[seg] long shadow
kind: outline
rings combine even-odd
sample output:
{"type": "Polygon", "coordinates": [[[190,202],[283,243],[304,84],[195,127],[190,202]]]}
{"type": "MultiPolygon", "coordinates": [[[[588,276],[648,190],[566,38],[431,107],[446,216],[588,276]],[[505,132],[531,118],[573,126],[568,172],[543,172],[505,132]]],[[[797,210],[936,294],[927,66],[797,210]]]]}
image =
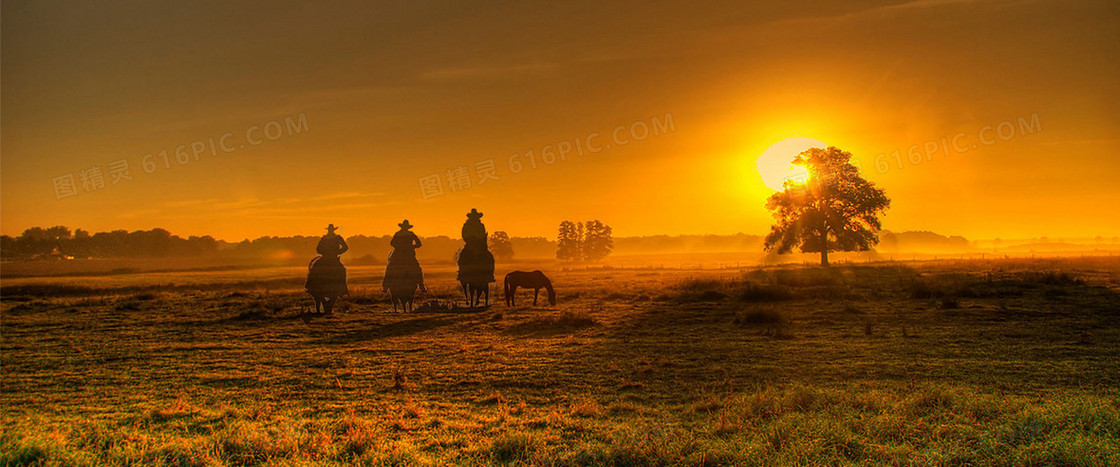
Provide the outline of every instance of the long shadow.
{"type": "Polygon", "coordinates": [[[516,337],[549,337],[574,333],[586,328],[597,326],[597,322],[590,318],[570,315],[564,315],[557,317],[536,318],[513,325],[503,330],[501,333],[516,337]]]}
{"type": "Polygon", "coordinates": [[[683,281],[623,320],[608,327],[606,338],[576,350],[570,358],[590,367],[601,365],[619,370],[606,379],[640,382],[648,388],[795,381],[843,382],[858,381],[939,381],[1023,391],[1085,384],[1090,387],[1108,387],[1116,382],[1114,363],[1120,352],[1107,341],[1117,334],[1120,294],[1104,286],[1091,284],[1076,277],[1075,264],[1041,272],[1009,265],[1009,271],[997,273],[984,263],[942,266],[936,265],[835,266],[831,270],[780,267],[750,272],[733,285],[723,281],[683,281]],[[769,317],[786,324],[776,333],[769,317]],[[986,371],[968,371],[982,366],[986,371]]]}
{"type": "Polygon", "coordinates": [[[296,313],[272,313],[261,311],[244,311],[238,314],[215,318],[184,321],[184,325],[203,327],[258,327],[269,326],[296,321],[306,321],[321,319],[332,315],[312,315],[296,313]]]}
{"type": "Polygon", "coordinates": [[[412,335],[451,325],[461,321],[455,317],[445,316],[436,316],[432,317],[421,317],[380,325],[370,329],[357,330],[341,335],[337,335],[313,341],[313,344],[328,345],[334,345],[349,344],[357,342],[412,335]]]}

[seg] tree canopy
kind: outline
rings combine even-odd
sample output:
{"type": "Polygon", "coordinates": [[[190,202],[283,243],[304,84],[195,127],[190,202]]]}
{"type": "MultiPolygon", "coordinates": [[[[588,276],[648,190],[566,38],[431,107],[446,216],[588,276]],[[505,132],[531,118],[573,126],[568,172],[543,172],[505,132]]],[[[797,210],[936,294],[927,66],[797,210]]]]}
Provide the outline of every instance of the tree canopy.
{"type": "Polygon", "coordinates": [[[612,228],[598,220],[593,220],[585,222],[573,222],[564,220],[560,225],[558,231],[556,258],[565,261],[601,261],[609,255],[614,248],[612,228]]]}
{"type": "Polygon", "coordinates": [[[509,260],[513,258],[514,252],[511,239],[507,232],[503,231],[495,231],[490,237],[490,248],[494,256],[500,260],[509,260]]]}
{"type": "Polygon", "coordinates": [[[833,146],[826,149],[813,148],[799,154],[792,163],[805,168],[810,176],[802,183],[786,181],[783,190],[768,198],[767,208],[772,211],[776,221],[765,241],[765,250],[788,254],[795,247],[804,252],[821,252],[821,265],[828,266],[828,251],[865,251],[878,243],[877,233],[881,228],[879,217],[889,207],[890,201],[882,190],[860,176],[858,168],[851,163],[851,154],[833,146]]]}

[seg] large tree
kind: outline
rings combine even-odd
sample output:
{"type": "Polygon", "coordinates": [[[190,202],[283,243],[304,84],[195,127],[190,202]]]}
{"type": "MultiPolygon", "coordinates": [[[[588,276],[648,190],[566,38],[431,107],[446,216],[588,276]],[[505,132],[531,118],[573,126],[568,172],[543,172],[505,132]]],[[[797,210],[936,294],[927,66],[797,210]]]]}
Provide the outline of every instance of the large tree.
{"type": "Polygon", "coordinates": [[[506,231],[495,231],[490,237],[490,248],[494,256],[500,260],[504,261],[512,259],[514,255],[511,239],[506,231]]]}
{"type": "Polygon", "coordinates": [[[612,228],[598,220],[584,222],[584,225],[586,230],[582,249],[585,259],[592,261],[601,261],[607,257],[613,249],[612,228]]]}
{"type": "Polygon", "coordinates": [[[583,238],[582,225],[564,220],[560,225],[558,231],[556,258],[562,261],[581,261],[583,257],[582,250],[582,242],[583,238]]]}
{"type": "Polygon", "coordinates": [[[828,251],[864,251],[878,243],[877,233],[881,227],[879,217],[889,206],[890,202],[883,191],[861,177],[857,168],[850,162],[851,154],[834,147],[825,149],[813,148],[799,154],[792,163],[805,168],[809,176],[802,184],[787,180],[782,191],[769,197],[767,208],[773,212],[776,222],[765,241],[765,250],[788,254],[795,246],[802,252],[820,252],[822,266],[828,266],[828,251]]]}

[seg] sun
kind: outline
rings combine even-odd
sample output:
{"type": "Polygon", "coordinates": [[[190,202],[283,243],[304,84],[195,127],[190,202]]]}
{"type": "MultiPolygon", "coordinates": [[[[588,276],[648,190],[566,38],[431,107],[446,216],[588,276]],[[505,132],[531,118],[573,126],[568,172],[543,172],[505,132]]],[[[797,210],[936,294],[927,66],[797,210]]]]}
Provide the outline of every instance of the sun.
{"type": "Polygon", "coordinates": [[[802,167],[793,166],[791,162],[802,152],[811,148],[826,148],[827,144],[815,139],[803,137],[794,137],[775,143],[765,150],[757,159],[757,169],[764,183],[770,188],[777,191],[783,190],[783,185],[786,180],[792,180],[798,183],[804,182],[808,177],[808,172],[802,167]]]}

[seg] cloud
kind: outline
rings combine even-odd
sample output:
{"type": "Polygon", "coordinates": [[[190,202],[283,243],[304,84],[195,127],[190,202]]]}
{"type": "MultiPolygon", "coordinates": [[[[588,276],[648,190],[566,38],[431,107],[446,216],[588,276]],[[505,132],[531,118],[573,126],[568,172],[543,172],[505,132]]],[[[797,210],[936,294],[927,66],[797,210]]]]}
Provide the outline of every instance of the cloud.
{"type": "Polygon", "coordinates": [[[177,208],[194,206],[217,203],[219,201],[216,199],[196,199],[192,200],[172,201],[163,203],[163,207],[173,208],[177,208]]]}
{"type": "Polygon", "coordinates": [[[548,71],[558,68],[556,63],[527,63],[526,64],[504,65],[491,65],[471,67],[449,68],[438,69],[421,73],[419,77],[425,80],[443,81],[448,80],[484,80],[501,79],[523,75],[548,71]]]}
{"type": "Polygon", "coordinates": [[[358,202],[330,203],[337,200],[359,200],[363,198],[380,197],[382,193],[337,193],[308,198],[287,198],[274,201],[266,201],[253,198],[227,202],[215,202],[211,200],[186,201],[166,203],[161,207],[131,211],[118,215],[117,218],[134,218],[138,217],[207,219],[226,218],[275,218],[311,220],[318,219],[360,219],[373,209],[400,204],[400,201],[358,202]],[[293,205],[297,201],[305,204],[293,205]]]}
{"type": "Polygon", "coordinates": [[[840,22],[893,15],[934,8],[948,6],[986,3],[991,4],[997,4],[1018,3],[1012,0],[914,0],[901,3],[877,6],[856,10],[834,15],[822,16],[807,16],[773,21],[770,25],[788,25],[792,23],[821,22],[840,22]]]}
{"type": "Polygon", "coordinates": [[[313,201],[335,200],[340,199],[363,198],[381,197],[387,195],[382,192],[340,192],[338,193],[326,194],[313,197],[306,199],[313,201]]]}
{"type": "Polygon", "coordinates": [[[161,209],[141,209],[137,210],[128,211],[120,213],[116,217],[119,219],[130,219],[142,217],[157,217],[161,213],[161,209]]]}

